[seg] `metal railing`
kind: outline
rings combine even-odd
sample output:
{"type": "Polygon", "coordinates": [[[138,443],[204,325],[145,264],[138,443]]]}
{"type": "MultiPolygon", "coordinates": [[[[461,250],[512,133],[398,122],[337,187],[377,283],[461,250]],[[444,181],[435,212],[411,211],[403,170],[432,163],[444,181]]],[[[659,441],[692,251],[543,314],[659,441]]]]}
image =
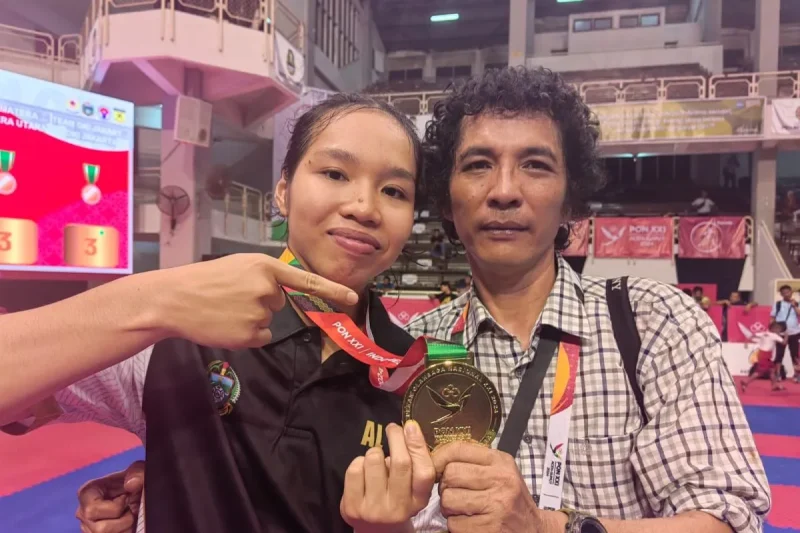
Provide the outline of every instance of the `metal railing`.
{"type": "Polygon", "coordinates": [[[237,182],[232,182],[226,191],[223,201],[223,211],[224,215],[223,230],[224,235],[249,240],[253,233],[249,229],[251,219],[256,220],[258,224],[258,241],[267,241],[271,235],[270,227],[267,219],[266,196],[264,192],[237,182]],[[235,224],[231,215],[241,216],[241,224],[235,224]]]}
{"type": "MultiPolygon", "coordinates": [[[[725,74],[707,77],[695,75],[645,79],[627,79],[596,81],[588,81],[572,85],[588,104],[611,104],[615,103],[722,98],[740,98],[766,95],[784,98],[800,98],[800,71],[781,71],[775,72],[725,74]]],[[[376,94],[372,96],[388,101],[407,114],[415,115],[431,113],[436,102],[444,99],[445,90],[422,90],[376,94]]]]}
{"type": "Polygon", "coordinates": [[[263,34],[262,56],[265,62],[273,62],[275,55],[275,30],[280,31],[295,47],[304,52],[305,24],[278,0],[91,0],[89,8],[80,34],[81,42],[86,45],[79,50],[77,60],[81,61],[82,71],[84,79],[88,79],[94,66],[95,52],[110,43],[110,26],[109,17],[114,14],[136,11],[157,10],[161,12],[161,40],[175,40],[176,30],[176,11],[217,20],[217,32],[218,48],[220,52],[224,51],[225,24],[233,24],[248,27],[263,34]]]}
{"type": "MultiPolygon", "coordinates": [[[[269,218],[268,208],[270,195],[259,190],[237,182],[231,182],[226,191],[223,198],[219,200],[211,200],[213,209],[223,212],[223,234],[233,239],[239,239],[254,242],[265,242],[270,240],[272,235],[272,224],[269,218]],[[256,224],[258,229],[253,231],[256,224]]],[[[159,199],[160,183],[160,167],[141,167],[137,169],[134,181],[134,205],[157,204],[159,199]]]]}
{"type": "Polygon", "coordinates": [[[56,39],[52,34],[0,24],[0,57],[11,62],[18,61],[27,67],[36,66],[38,75],[54,82],[62,81],[64,69],[75,69],[82,47],[82,40],[80,35],[65,35],[56,39]],[[46,69],[46,73],[40,70],[42,66],[46,69]]]}

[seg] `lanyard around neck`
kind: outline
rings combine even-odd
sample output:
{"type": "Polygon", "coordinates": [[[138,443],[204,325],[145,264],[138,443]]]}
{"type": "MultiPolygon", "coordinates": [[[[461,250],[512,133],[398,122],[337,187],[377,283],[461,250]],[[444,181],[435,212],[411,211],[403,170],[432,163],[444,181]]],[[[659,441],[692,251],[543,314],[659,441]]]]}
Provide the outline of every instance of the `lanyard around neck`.
{"type": "MultiPolygon", "coordinates": [[[[354,358],[370,367],[370,382],[377,388],[402,395],[412,380],[424,370],[426,360],[455,360],[468,358],[468,353],[462,345],[438,340],[426,337],[419,337],[402,357],[382,348],[375,341],[367,310],[367,332],[362,331],[348,315],[337,309],[335,305],[321,298],[285,287],[291,301],[340,348],[354,358]]],[[[280,257],[280,261],[300,269],[304,269],[292,252],[287,248],[280,257]]]]}

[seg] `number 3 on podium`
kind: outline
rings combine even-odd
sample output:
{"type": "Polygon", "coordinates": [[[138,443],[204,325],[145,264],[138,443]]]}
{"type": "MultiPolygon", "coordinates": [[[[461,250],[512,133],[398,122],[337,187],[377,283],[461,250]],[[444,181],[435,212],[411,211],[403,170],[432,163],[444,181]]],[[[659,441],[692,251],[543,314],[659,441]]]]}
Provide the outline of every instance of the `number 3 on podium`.
{"type": "Polygon", "coordinates": [[[13,265],[31,265],[37,262],[38,256],[38,228],[36,223],[30,220],[7,218],[0,218],[0,264],[13,265]]]}
{"type": "Polygon", "coordinates": [[[119,262],[119,232],[113,227],[76,224],[68,224],[64,231],[64,246],[65,262],[68,266],[95,268],[115,268],[119,262]]]}

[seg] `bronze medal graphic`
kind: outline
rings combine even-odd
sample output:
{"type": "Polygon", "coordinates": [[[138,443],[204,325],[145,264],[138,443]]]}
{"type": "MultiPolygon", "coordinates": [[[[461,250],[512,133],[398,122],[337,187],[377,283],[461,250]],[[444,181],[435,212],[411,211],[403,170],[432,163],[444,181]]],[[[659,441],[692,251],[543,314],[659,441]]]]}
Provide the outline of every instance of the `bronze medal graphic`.
{"type": "Polygon", "coordinates": [[[459,361],[444,361],[430,366],[414,380],[405,393],[403,401],[403,423],[411,419],[415,420],[420,426],[430,449],[454,441],[467,441],[472,440],[489,446],[496,436],[500,425],[502,412],[501,399],[493,383],[474,366],[459,361]]]}

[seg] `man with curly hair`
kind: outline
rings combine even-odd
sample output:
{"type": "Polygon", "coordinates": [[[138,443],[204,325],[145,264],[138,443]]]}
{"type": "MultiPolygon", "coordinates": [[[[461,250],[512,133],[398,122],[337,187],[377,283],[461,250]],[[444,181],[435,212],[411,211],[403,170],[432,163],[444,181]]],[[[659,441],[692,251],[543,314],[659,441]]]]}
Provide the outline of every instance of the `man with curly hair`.
{"type": "MultiPolygon", "coordinates": [[[[599,128],[585,102],[558,75],[543,69],[510,68],[492,71],[459,84],[435,108],[425,136],[427,187],[445,218],[444,229],[451,240],[464,246],[473,275],[472,290],[410,323],[410,333],[448,339],[463,319],[463,343],[473,352],[476,366],[494,382],[503,402],[504,424],[493,449],[464,441],[436,447],[431,459],[440,477],[432,502],[413,520],[415,531],[577,533],[715,533],[760,531],[771,502],[767,480],[733,382],[722,359],[720,339],[710,318],[680,289],[647,279],[623,279],[642,346],[629,378],[613,331],[607,293],[620,288],[604,279],[577,275],[559,253],[568,246],[570,224],[585,214],[587,199],[603,184],[603,167],[597,151],[599,128]],[[561,341],[572,338],[580,347],[567,443],[548,441],[557,359],[551,361],[531,412],[523,413],[523,436],[502,452],[507,417],[538,357],[547,356],[536,349],[554,336],[561,341]],[[563,477],[553,471],[553,455],[567,456],[563,477]]],[[[390,475],[383,494],[364,494],[364,502],[401,501],[403,488],[394,491],[390,475]]],[[[358,473],[365,481],[387,477],[383,461],[373,461],[358,473]]],[[[350,507],[342,506],[350,524],[368,522],[350,507]]],[[[411,531],[409,523],[381,531],[411,531]]],[[[345,501],[352,488],[345,486],[345,501]]]]}

